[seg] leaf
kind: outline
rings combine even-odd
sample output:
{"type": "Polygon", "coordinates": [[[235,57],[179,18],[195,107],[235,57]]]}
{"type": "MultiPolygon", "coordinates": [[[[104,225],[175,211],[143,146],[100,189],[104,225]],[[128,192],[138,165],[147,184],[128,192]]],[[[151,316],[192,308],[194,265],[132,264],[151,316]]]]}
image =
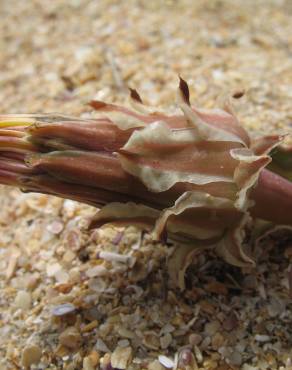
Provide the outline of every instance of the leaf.
{"type": "Polygon", "coordinates": [[[178,91],[178,104],[184,114],[189,126],[195,129],[198,138],[202,140],[215,141],[228,141],[242,144],[245,147],[248,143],[248,136],[244,129],[240,127],[235,117],[225,111],[217,109],[218,110],[207,111],[199,110],[194,107],[190,107],[185,101],[185,97],[180,89],[178,91]]]}
{"type": "Polygon", "coordinates": [[[175,184],[179,182],[187,182],[200,185],[207,184],[213,182],[233,182],[233,175],[237,162],[230,156],[229,151],[237,147],[237,143],[227,142],[211,142],[203,141],[198,138],[197,133],[191,128],[183,130],[171,130],[165,122],[160,121],[151,124],[141,130],[133,132],[127,143],[118,151],[122,166],[124,170],[140,179],[150,191],[159,192],[170,189],[175,184]]]}
{"type": "Polygon", "coordinates": [[[258,179],[259,175],[263,168],[267,166],[267,164],[271,162],[271,158],[269,156],[265,155],[258,156],[253,154],[253,152],[249,149],[233,149],[230,153],[233,158],[239,161],[239,163],[235,170],[234,175],[234,180],[240,190],[239,190],[237,199],[234,205],[240,210],[246,210],[252,205],[248,200],[248,193],[250,189],[254,186],[258,179]]]}
{"type": "Polygon", "coordinates": [[[243,243],[245,235],[245,227],[250,218],[249,214],[243,214],[240,220],[237,225],[229,229],[225,235],[218,243],[216,247],[216,252],[227,262],[232,265],[240,267],[251,267],[255,266],[255,262],[248,253],[246,249],[247,246],[243,243]]]}
{"type": "Polygon", "coordinates": [[[89,228],[98,227],[108,223],[113,223],[121,225],[135,225],[139,226],[148,230],[153,227],[155,221],[159,214],[159,211],[143,205],[141,204],[136,204],[132,202],[125,203],[121,203],[113,202],[103,207],[93,218],[89,228]]]}
{"type": "Polygon", "coordinates": [[[168,270],[170,278],[174,283],[177,286],[182,290],[186,289],[185,288],[185,274],[187,269],[193,261],[195,255],[201,252],[201,248],[195,248],[194,246],[180,245],[175,248],[173,253],[169,259],[167,263],[168,270]]]}
{"type": "Polygon", "coordinates": [[[156,223],[153,233],[154,237],[159,239],[167,229],[171,234],[176,233],[186,235],[191,239],[203,239],[203,240],[216,238],[217,237],[222,236],[224,229],[224,224],[221,219],[222,215],[221,210],[226,210],[231,212],[235,211],[232,201],[222,198],[217,198],[205,193],[199,192],[193,192],[189,191],[180,196],[176,201],[174,206],[163,211],[156,223]],[[187,217],[182,217],[186,211],[189,211],[187,217]]]}

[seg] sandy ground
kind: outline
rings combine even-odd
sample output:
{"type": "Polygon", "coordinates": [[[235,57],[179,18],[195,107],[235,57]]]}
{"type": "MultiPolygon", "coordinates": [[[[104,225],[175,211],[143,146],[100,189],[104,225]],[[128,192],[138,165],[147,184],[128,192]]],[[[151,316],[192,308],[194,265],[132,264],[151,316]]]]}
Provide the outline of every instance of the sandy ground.
{"type": "MultiPolygon", "coordinates": [[[[270,253],[260,257],[256,270],[247,272],[228,266],[211,254],[202,255],[188,274],[186,291],[180,292],[168,281],[165,261],[170,252],[166,246],[154,244],[135,229],[118,230],[110,227],[90,234],[84,228],[84,219],[95,213],[92,208],[50,197],[28,194],[2,187],[0,201],[0,308],[0,365],[1,369],[96,369],[147,369],[151,370],[176,369],[292,369],[292,320],[287,273],[292,256],[291,245],[277,246],[277,239],[266,241],[265,247],[270,253]],[[106,276],[98,276],[99,254],[102,250],[124,255],[134,253],[136,264],[124,266],[115,261],[108,261],[106,276]]],[[[207,108],[218,106],[224,97],[245,90],[245,96],[237,102],[235,108],[243,125],[256,135],[265,132],[286,132],[291,130],[292,114],[292,1],[131,1],[66,1],[0,0],[0,113],[21,113],[54,112],[88,115],[91,111],[86,103],[93,98],[109,101],[125,102],[129,87],[137,88],[143,99],[153,105],[174,106],[179,74],[190,83],[192,103],[207,108]]]]}

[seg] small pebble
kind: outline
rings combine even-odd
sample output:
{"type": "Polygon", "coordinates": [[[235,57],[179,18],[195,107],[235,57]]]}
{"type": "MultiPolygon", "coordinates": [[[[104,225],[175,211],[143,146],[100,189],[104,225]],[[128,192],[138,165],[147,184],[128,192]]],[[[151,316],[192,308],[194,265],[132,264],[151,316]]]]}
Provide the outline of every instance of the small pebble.
{"type": "Polygon", "coordinates": [[[203,355],[201,351],[198,346],[195,345],[194,347],[194,351],[196,359],[198,363],[202,363],[203,361],[203,355]]]}
{"type": "Polygon", "coordinates": [[[219,331],[220,327],[220,323],[217,321],[214,321],[207,323],[205,326],[204,330],[207,335],[212,336],[218,331],[219,331]]]}
{"type": "Polygon", "coordinates": [[[198,345],[202,340],[202,336],[198,334],[194,333],[193,333],[189,335],[189,343],[192,345],[198,345]]]}
{"type": "Polygon", "coordinates": [[[62,266],[58,263],[50,264],[50,262],[47,266],[46,270],[48,277],[52,277],[56,275],[56,273],[62,269],[62,266]]]}
{"type": "Polygon", "coordinates": [[[47,230],[53,234],[57,235],[58,234],[62,231],[64,226],[62,222],[58,221],[53,221],[52,223],[47,226],[47,230]]]}
{"type": "Polygon", "coordinates": [[[75,259],[76,259],[76,255],[73,251],[69,250],[67,250],[64,255],[63,257],[63,261],[66,263],[70,263],[71,262],[75,259]]]}
{"type": "Polygon", "coordinates": [[[73,327],[69,327],[64,331],[60,334],[59,339],[60,343],[64,346],[70,349],[76,349],[80,347],[81,341],[82,339],[80,334],[76,328],[72,326],[73,327]]]}
{"type": "Polygon", "coordinates": [[[127,369],[130,362],[132,358],[132,351],[131,347],[127,347],[123,348],[121,347],[117,347],[114,351],[111,356],[111,365],[113,368],[122,369],[127,369]]]}
{"type": "Polygon", "coordinates": [[[109,349],[102,339],[98,338],[95,345],[96,350],[97,350],[104,353],[109,352],[111,351],[109,349]]]}
{"type": "Polygon", "coordinates": [[[178,364],[179,364],[179,368],[185,368],[186,366],[189,367],[193,365],[195,366],[195,359],[193,354],[190,348],[186,348],[182,350],[179,355],[179,359],[178,364]]]}
{"type": "Polygon", "coordinates": [[[32,301],[31,295],[29,292],[23,291],[19,291],[16,296],[14,302],[16,307],[25,311],[30,309],[32,301]]]}
{"type": "Polygon", "coordinates": [[[256,341],[261,342],[267,342],[271,340],[271,337],[267,335],[264,335],[256,334],[255,337],[254,337],[256,341]]]}
{"type": "Polygon", "coordinates": [[[165,367],[161,365],[159,361],[156,360],[152,362],[148,365],[148,370],[165,370],[165,367]]]}
{"type": "Polygon", "coordinates": [[[73,304],[69,303],[65,303],[54,307],[52,310],[52,315],[55,316],[64,316],[71,313],[75,312],[76,308],[73,304]]]}
{"type": "Polygon", "coordinates": [[[41,358],[42,354],[42,352],[39,346],[35,345],[29,345],[25,347],[22,353],[22,357],[21,360],[22,366],[26,368],[29,367],[34,364],[38,364],[41,358]]]}
{"type": "Polygon", "coordinates": [[[160,337],[160,344],[162,349],[164,349],[168,348],[172,341],[172,337],[170,333],[166,333],[164,336],[160,337]]]}
{"type": "Polygon", "coordinates": [[[233,351],[228,359],[230,363],[231,364],[235,366],[240,366],[242,362],[242,356],[239,352],[235,351],[233,351]]]}
{"type": "Polygon", "coordinates": [[[224,339],[222,335],[218,332],[212,337],[211,344],[212,344],[212,348],[215,350],[216,350],[223,345],[224,341],[224,339]]]}
{"type": "Polygon", "coordinates": [[[238,324],[238,320],[236,316],[232,311],[231,313],[229,313],[225,320],[224,320],[222,325],[225,330],[228,331],[232,331],[238,324]]]}
{"type": "Polygon", "coordinates": [[[169,369],[172,369],[174,366],[174,361],[170,358],[163,355],[160,355],[158,358],[160,363],[165,367],[169,369]]]}
{"type": "Polygon", "coordinates": [[[93,365],[91,360],[90,357],[86,356],[88,357],[84,357],[83,362],[83,366],[82,370],[95,370],[95,369],[94,365],[93,365]]]}
{"type": "Polygon", "coordinates": [[[57,271],[55,275],[55,278],[58,283],[67,283],[69,280],[69,276],[67,272],[65,270],[61,269],[62,270],[57,271]]]}
{"type": "Polygon", "coordinates": [[[99,352],[98,352],[94,350],[89,354],[88,358],[89,357],[92,364],[92,365],[96,367],[98,364],[100,360],[100,356],[99,352]]]}
{"type": "Polygon", "coordinates": [[[131,344],[130,343],[128,339],[121,339],[123,340],[119,340],[117,344],[118,344],[119,347],[127,347],[131,344]]]}

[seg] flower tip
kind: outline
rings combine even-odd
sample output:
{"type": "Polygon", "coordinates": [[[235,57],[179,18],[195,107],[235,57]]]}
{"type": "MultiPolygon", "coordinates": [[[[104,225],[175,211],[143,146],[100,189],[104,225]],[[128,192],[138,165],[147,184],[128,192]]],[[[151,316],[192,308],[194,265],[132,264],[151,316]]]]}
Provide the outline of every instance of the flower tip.
{"type": "Polygon", "coordinates": [[[243,89],[239,90],[238,90],[233,93],[232,96],[233,99],[238,99],[242,98],[245,94],[245,90],[243,89]]]}
{"type": "Polygon", "coordinates": [[[187,83],[180,75],[179,78],[179,89],[181,96],[186,104],[190,106],[190,97],[189,88],[187,83]]]}
{"type": "Polygon", "coordinates": [[[91,101],[86,104],[90,106],[94,109],[97,110],[98,110],[102,109],[108,105],[104,102],[97,100],[91,100],[91,101]]]}
{"type": "Polygon", "coordinates": [[[130,94],[130,98],[137,102],[141,104],[143,104],[143,102],[140,96],[137,91],[138,90],[133,89],[129,87],[130,94]]]}

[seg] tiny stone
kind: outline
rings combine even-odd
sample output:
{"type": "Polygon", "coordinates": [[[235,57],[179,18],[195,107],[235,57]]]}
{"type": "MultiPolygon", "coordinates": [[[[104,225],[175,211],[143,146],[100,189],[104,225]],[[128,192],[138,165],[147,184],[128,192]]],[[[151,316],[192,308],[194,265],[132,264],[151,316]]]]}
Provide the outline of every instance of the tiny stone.
{"type": "Polygon", "coordinates": [[[67,272],[62,269],[58,271],[57,271],[55,275],[55,278],[57,282],[62,283],[67,283],[69,279],[69,276],[67,272]]]}
{"type": "Polygon", "coordinates": [[[57,235],[58,234],[62,231],[64,226],[62,222],[58,221],[53,221],[52,223],[47,226],[47,230],[53,234],[57,235]]]}
{"type": "Polygon", "coordinates": [[[121,347],[127,347],[131,344],[130,343],[128,339],[123,339],[118,341],[118,346],[121,347]]]}
{"type": "Polygon", "coordinates": [[[213,321],[211,322],[206,324],[204,330],[207,335],[212,336],[220,329],[220,325],[219,321],[213,321]]]}
{"type": "Polygon", "coordinates": [[[271,318],[272,317],[276,317],[280,315],[285,309],[285,304],[279,300],[272,297],[271,302],[267,307],[268,312],[271,318]]]}
{"type": "Polygon", "coordinates": [[[24,310],[28,310],[31,306],[31,301],[32,301],[30,293],[25,291],[19,291],[16,296],[15,299],[15,306],[20,309],[24,310]]]}
{"type": "Polygon", "coordinates": [[[104,291],[106,288],[106,282],[103,280],[99,278],[92,278],[94,279],[90,279],[88,283],[88,287],[93,291],[99,293],[104,292],[104,291]]]}
{"type": "Polygon", "coordinates": [[[97,366],[99,362],[100,358],[100,354],[96,351],[93,350],[89,355],[88,357],[89,357],[91,362],[93,366],[97,366]]]}
{"type": "Polygon", "coordinates": [[[108,270],[102,265],[98,265],[91,268],[90,268],[85,272],[88,277],[90,278],[103,276],[108,275],[108,270]]]}
{"type": "Polygon", "coordinates": [[[160,333],[163,334],[170,333],[174,331],[175,329],[176,328],[172,325],[168,323],[169,324],[164,325],[161,329],[160,333]]]}
{"type": "Polygon", "coordinates": [[[59,263],[56,263],[52,264],[48,264],[47,267],[46,271],[48,276],[51,277],[55,276],[57,272],[61,270],[62,268],[60,264],[59,263]]]}
{"type": "Polygon", "coordinates": [[[192,345],[198,345],[202,340],[202,336],[198,334],[194,333],[193,333],[189,335],[189,343],[192,345]]]}
{"type": "Polygon", "coordinates": [[[98,350],[98,351],[106,353],[106,352],[110,352],[109,348],[108,347],[104,342],[102,339],[98,338],[95,345],[96,350],[98,350]]]}
{"type": "Polygon", "coordinates": [[[68,327],[67,329],[60,334],[59,339],[60,343],[66,347],[70,349],[78,349],[81,343],[81,336],[77,329],[74,327],[68,327]]]}
{"type": "Polygon", "coordinates": [[[160,355],[158,358],[160,363],[165,367],[171,369],[172,369],[174,365],[174,361],[170,358],[163,355],[160,355]]]}
{"type": "Polygon", "coordinates": [[[67,250],[64,255],[63,257],[63,261],[66,263],[70,263],[71,262],[75,259],[76,259],[76,255],[73,251],[69,250],[67,250]]]}
{"type": "Polygon", "coordinates": [[[212,342],[212,348],[216,350],[217,349],[223,345],[224,339],[220,333],[218,331],[212,338],[211,344],[212,342]]]}
{"type": "Polygon", "coordinates": [[[20,252],[19,250],[15,250],[12,254],[10,258],[8,266],[6,270],[6,280],[10,280],[14,274],[17,266],[18,260],[20,256],[20,252]]]}
{"type": "Polygon", "coordinates": [[[228,359],[231,364],[236,366],[240,366],[242,362],[242,357],[240,353],[236,351],[233,351],[228,359]]]}
{"type": "Polygon", "coordinates": [[[195,364],[195,359],[193,354],[190,348],[185,348],[180,352],[178,364],[179,364],[179,367],[183,368],[187,366],[191,366],[195,364]]]}
{"type": "Polygon", "coordinates": [[[75,268],[72,268],[69,272],[69,278],[70,282],[75,283],[79,283],[81,278],[81,275],[79,269],[78,269],[74,267],[75,268]]]}
{"type": "Polygon", "coordinates": [[[162,349],[166,349],[170,345],[172,341],[172,337],[170,333],[168,333],[166,334],[160,338],[160,344],[162,349]]]}
{"type": "Polygon", "coordinates": [[[35,275],[31,275],[28,279],[26,283],[26,285],[27,289],[32,290],[33,290],[37,287],[39,279],[39,276],[35,275]]]}
{"type": "Polygon", "coordinates": [[[252,366],[248,364],[244,364],[242,368],[242,370],[258,370],[258,367],[252,366]]]}
{"type": "Polygon", "coordinates": [[[111,356],[111,365],[113,368],[122,369],[127,369],[128,367],[129,362],[131,361],[132,355],[132,350],[130,347],[120,348],[122,347],[117,347],[114,351],[111,356]]]}
{"type": "Polygon", "coordinates": [[[95,370],[94,364],[93,366],[90,356],[86,357],[83,360],[83,366],[82,370],[95,370]]]}
{"type": "Polygon", "coordinates": [[[62,284],[58,284],[55,288],[55,290],[56,290],[60,293],[66,294],[70,292],[72,290],[73,286],[73,284],[69,283],[60,283],[62,284]]]}
{"type": "Polygon", "coordinates": [[[222,326],[226,331],[230,331],[234,329],[238,324],[238,321],[236,316],[232,311],[226,318],[223,322],[222,326]]]}
{"type": "Polygon", "coordinates": [[[196,359],[198,363],[202,363],[203,361],[203,356],[201,351],[195,344],[194,348],[194,352],[196,357],[196,359]]]}
{"type": "Polygon", "coordinates": [[[200,345],[200,347],[204,350],[206,350],[209,346],[211,342],[211,338],[212,337],[208,336],[207,337],[206,336],[200,345]]]}
{"type": "Polygon", "coordinates": [[[223,357],[228,358],[230,357],[231,353],[230,349],[227,347],[223,346],[219,348],[218,349],[218,353],[220,353],[223,357]]]}
{"type": "Polygon", "coordinates": [[[156,360],[152,362],[148,365],[148,370],[165,370],[165,367],[161,365],[159,361],[156,360]]]}
{"type": "Polygon", "coordinates": [[[21,364],[22,362],[23,367],[29,367],[33,364],[38,364],[41,358],[42,354],[42,352],[40,348],[36,345],[29,345],[25,347],[22,353],[21,364]]]}
{"type": "Polygon", "coordinates": [[[98,325],[98,321],[96,320],[94,320],[92,321],[84,326],[83,326],[81,330],[83,334],[84,333],[89,332],[96,328],[98,325]]]}
{"type": "Polygon", "coordinates": [[[271,337],[267,335],[262,335],[258,334],[256,335],[255,335],[254,339],[259,342],[266,342],[270,341],[271,337]]]}
{"type": "Polygon", "coordinates": [[[70,303],[67,303],[63,304],[56,306],[52,309],[52,315],[57,316],[63,316],[71,313],[75,311],[76,309],[74,305],[70,303]]]}

